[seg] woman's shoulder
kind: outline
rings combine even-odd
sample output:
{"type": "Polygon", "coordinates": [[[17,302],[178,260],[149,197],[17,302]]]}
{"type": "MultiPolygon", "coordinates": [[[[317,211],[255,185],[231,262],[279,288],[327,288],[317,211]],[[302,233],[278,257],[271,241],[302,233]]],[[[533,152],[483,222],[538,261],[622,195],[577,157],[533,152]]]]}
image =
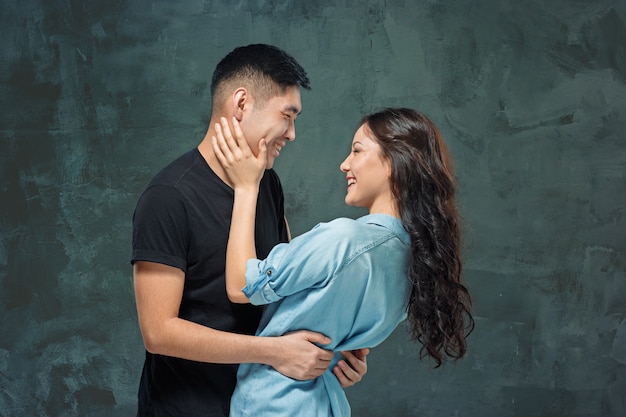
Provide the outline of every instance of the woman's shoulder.
{"type": "Polygon", "coordinates": [[[304,243],[304,241],[308,242],[309,244],[313,242],[321,242],[323,246],[328,247],[346,240],[353,236],[358,235],[359,228],[361,227],[357,221],[347,218],[337,218],[335,219],[318,223],[311,229],[309,231],[294,238],[292,242],[304,243]]]}
{"type": "Polygon", "coordinates": [[[331,220],[327,222],[318,223],[313,229],[314,230],[319,229],[318,232],[331,233],[343,233],[349,231],[362,231],[369,230],[372,234],[377,232],[385,234],[394,232],[396,228],[402,230],[402,224],[398,222],[397,223],[393,222],[392,218],[387,216],[379,217],[369,215],[356,219],[342,217],[331,220]]]}
{"type": "Polygon", "coordinates": [[[309,232],[309,236],[315,240],[324,242],[328,246],[338,245],[342,246],[347,244],[350,246],[357,246],[365,244],[370,244],[372,240],[377,240],[386,239],[395,234],[385,227],[358,219],[357,220],[349,218],[342,217],[318,224],[309,232]]]}
{"type": "Polygon", "coordinates": [[[323,222],[319,223],[313,228],[319,232],[328,233],[344,233],[351,230],[357,229],[364,226],[356,220],[344,217],[340,217],[327,222],[323,222]]]}

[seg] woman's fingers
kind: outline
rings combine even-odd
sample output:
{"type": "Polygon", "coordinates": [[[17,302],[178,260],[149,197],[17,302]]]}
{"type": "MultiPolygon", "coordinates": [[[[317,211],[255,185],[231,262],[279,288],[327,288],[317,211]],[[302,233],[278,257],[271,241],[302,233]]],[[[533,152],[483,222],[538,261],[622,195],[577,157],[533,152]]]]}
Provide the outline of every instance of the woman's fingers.
{"type": "Polygon", "coordinates": [[[216,135],[212,137],[212,147],[217,158],[222,165],[225,166],[231,163],[233,159],[233,156],[225,142],[225,141],[220,124],[216,124],[215,129],[216,135]]]}
{"type": "Polygon", "coordinates": [[[222,165],[226,162],[220,146],[216,137],[217,136],[212,136],[212,140],[211,142],[214,153],[216,156],[218,160],[222,165]]]}
{"type": "Polygon", "coordinates": [[[231,167],[246,160],[254,160],[259,167],[265,168],[267,153],[267,146],[264,138],[259,140],[258,149],[258,155],[254,155],[244,135],[240,125],[237,119],[233,117],[232,122],[232,129],[226,118],[222,117],[219,123],[215,123],[215,131],[216,135],[212,137],[212,146],[216,156],[221,164],[226,168],[231,167]]]}
{"type": "Polygon", "coordinates": [[[238,120],[234,116],[232,119],[233,128],[236,138],[238,148],[242,150],[245,155],[249,155],[251,152],[249,145],[242,131],[238,120]]]}
{"type": "Polygon", "coordinates": [[[261,138],[259,142],[259,154],[257,158],[257,160],[265,166],[267,159],[267,147],[266,143],[265,138],[261,138]]]}
{"type": "Polygon", "coordinates": [[[222,126],[218,123],[215,124],[215,129],[217,141],[222,153],[228,160],[232,160],[233,157],[232,152],[226,141],[222,126]]]}
{"type": "Polygon", "coordinates": [[[225,143],[232,154],[237,158],[240,154],[241,150],[233,137],[231,130],[226,118],[223,117],[220,119],[221,123],[221,128],[224,139],[225,139],[225,143]]]}

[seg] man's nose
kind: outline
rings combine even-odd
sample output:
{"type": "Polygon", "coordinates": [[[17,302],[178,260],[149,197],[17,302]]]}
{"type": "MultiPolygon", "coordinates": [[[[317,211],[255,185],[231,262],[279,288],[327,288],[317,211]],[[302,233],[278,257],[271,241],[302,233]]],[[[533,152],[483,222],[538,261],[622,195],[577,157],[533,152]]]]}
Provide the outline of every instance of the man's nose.
{"type": "Polygon", "coordinates": [[[295,125],[295,124],[293,120],[292,121],[291,119],[290,124],[286,132],[285,133],[285,138],[289,141],[294,141],[296,136],[295,125]]]}

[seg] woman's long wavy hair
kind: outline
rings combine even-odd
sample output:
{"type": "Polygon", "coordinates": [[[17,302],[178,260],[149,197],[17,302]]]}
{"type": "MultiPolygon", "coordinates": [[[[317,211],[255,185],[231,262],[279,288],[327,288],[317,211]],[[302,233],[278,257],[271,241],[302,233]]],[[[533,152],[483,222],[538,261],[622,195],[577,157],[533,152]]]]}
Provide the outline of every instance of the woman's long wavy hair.
{"type": "Polygon", "coordinates": [[[408,316],[413,339],[421,342],[420,357],[432,356],[438,368],[447,357],[461,359],[467,351],[466,336],[474,329],[474,321],[471,314],[471,298],[466,287],[461,281],[461,233],[458,213],[455,202],[456,183],[448,150],[438,129],[432,121],[417,111],[405,108],[389,108],[362,118],[362,122],[381,146],[382,156],[391,162],[391,187],[402,223],[410,236],[411,248],[408,276],[413,284],[408,305],[408,316]]]}

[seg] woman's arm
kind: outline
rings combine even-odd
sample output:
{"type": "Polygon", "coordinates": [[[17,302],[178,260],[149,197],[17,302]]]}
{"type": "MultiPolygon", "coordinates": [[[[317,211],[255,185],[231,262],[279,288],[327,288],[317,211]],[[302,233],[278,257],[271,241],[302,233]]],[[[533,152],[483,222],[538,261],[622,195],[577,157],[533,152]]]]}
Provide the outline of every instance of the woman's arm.
{"type": "MultiPolygon", "coordinates": [[[[216,124],[215,128],[217,137],[213,137],[212,143],[215,154],[226,171],[235,194],[229,238],[227,246],[226,273],[227,294],[230,300],[235,303],[249,303],[249,300],[241,290],[245,285],[246,260],[256,258],[256,250],[254,242],[254,232],[256,208],[259,186],[265,167],[267,149],[263,138],[259,143],[259,154],[256,158],[252,153],[236,119],[232,121],[236,140],[233,137],[226,119],[222,118],[221,125],[216,124]]],[[[370,350],[366,348],[350,352],[342,352],[344,359],[340,360],[333,370],[333,372],[343,388],[352,386],[361,380],[367,371],[367,355],[370,350]]],[[[286,217],[285,219],[290,241],[291,237],[286,217]]]]}
{"type": "Polygon", "coordinates": [[[256,251],[254,239],[255,216],[257,201],[258,189],[247,189],[235,188],[235,193],[230,232],[227,248],[226,265],[225,271],[227,295],[231,302],[238,303],[249,303],[249,300],[242,291],[245,285],[246,260],[256,257],[256,251]]]}
{"type": "Polygon", "coordinates": [[[234,200],[229,237],[227,247],[226,266],[225,270],[227,295],[230,300],[235,303],[249,303],[250,301],[242,291],[245,283],[246,260],[256,258],[256,251],[254,239],[255,219],[259,184],[265,170],[267,149],[263,138],[259,143],[259,156],[254,156],[242,132],[237,120],[233,117],[233,133],[226,119],[222,117],[221,124],[216,124],[215,129],[217,136],[212,138],[213,151],[226,171],[234,191],[234,200]]]}

